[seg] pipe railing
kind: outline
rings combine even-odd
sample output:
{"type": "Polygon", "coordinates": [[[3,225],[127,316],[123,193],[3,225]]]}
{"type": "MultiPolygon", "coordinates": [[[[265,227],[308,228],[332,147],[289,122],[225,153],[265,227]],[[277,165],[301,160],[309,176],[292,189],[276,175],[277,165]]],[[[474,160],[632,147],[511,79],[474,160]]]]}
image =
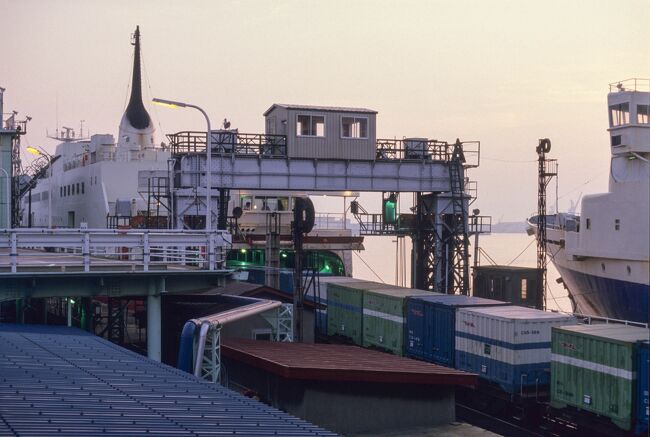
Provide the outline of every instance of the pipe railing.
{"type": "Polygon", "coordinates": [[[65,269],[87,272],[95,270],[115,270],[147,271],[171,265],[178,266],[189,266],[209,271],[226,269],[226,251],[232,246],[230,233],[217,230],[211,232],[178,230],[153,231],[149,230],[67,229],[18,228],[14,229],[0,230],[0,274],[33,271],[65,269]]]}

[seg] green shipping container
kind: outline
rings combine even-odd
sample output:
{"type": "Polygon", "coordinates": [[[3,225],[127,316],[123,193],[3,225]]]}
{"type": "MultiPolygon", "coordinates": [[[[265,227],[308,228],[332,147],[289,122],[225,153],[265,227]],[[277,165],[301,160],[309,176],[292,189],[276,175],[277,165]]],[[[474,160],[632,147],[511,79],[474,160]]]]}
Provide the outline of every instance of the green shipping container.
{"type": "Polygon", "coordinates": [[[433,293],[422,290],[393,287],[389,288],[366,290],[363,297],[363,347],[376,347],[402,357],[403,351],[406,308],[406,298],[413,296],[431,295],[433,293]]]}
{"type": "Polygon", "coordinates": [[[567,326],[552,329],[551,386],[551,405],[557,408],[562,408],[568,405],[610,418],[615,425],[625,430],[630,430],[633,425],[636,378],[635,342],[648,339],[650,331],[646,328],[609,324],[567,326]]]}
{"type": "Polygon", "coordinates": [[[327,326],[328,324],[327,332],[328,336],[342,336],[348,338],[355,344],[361,346],[363,342],[363,319],[362,315],[363,303],[363,293],[365,289],[374,288],[390,287],[389,285],[368,281],[350,278],[350,281],[331,282],[327,283],[327,301],[328,305],[327,326]]]}

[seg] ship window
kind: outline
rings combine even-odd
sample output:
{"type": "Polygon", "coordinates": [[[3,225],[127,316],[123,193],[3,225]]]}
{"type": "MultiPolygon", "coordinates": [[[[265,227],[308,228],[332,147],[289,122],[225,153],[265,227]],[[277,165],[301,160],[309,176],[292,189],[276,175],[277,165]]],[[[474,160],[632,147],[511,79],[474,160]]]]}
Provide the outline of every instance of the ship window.
{"type": "Polygon", "coordinates": [[[620,230],[620,219],[615,219],[615,230],[620,230]]]}
{"type": "Polygon", "coordinates": [[[526,278],[522,278],[521,281],[521,300],[526,300],[527,298],[527,289],[528,281],[526,278]]]}
{"type": "Polygon", "coordinates": [[[80,194],[80,184],[78,183],[76,183],[76,194],[80,194]]]}
{"type": "Polygon", "coordinates": [[[85,182],[81,182],[81,194],[85,194],[85,182]]]}
{"type": "Polygon", "coordinates": [[[614,135],[612,136],[611,137],[611,146],[615,147],[616,146],[620,146],[622,143],[622,136],[620,135],[614,135]]]}
{"type": "Polygon", "coordinates": [[[632,275],[631,274],[631,268],[628,264],[626,268],[628,276],[632,275]]]}
{"type": "Polygon", "coordinates": [[[649,124],[650,122],[649,116],[650,114],[650,105],[637,105],[637,123],[642,124],[649,124]]]}
{"type": "Polygon", "coordinates": [[[298,136],[310,136],[325,137],[325,120],[324,116],[298,115],[297,120],[296,131],[298,136]]]}
{"type": "Polygon", "coordinates": [[[591,229],[591,222],[590,218],[586,218],[586,228],[587,230],[591,229]]]}
{"type": "Polygon", "coordinates": [[[623,103],[610,106],[610,122],[611,126],[617,126],[627,124],[629,123],[629,103],[623,103]]]}
{"type": "Polygon", "coordinates": [[[341,117],[341,138],[353,138],[366,139],[368,136],[368,119],[364,117],[365,118],[353,117],[341,117]]]}
{"type": "Polygon", "coordinates": [[[60,187],[60,197],[63,197],[63,187],[60,187]]]}

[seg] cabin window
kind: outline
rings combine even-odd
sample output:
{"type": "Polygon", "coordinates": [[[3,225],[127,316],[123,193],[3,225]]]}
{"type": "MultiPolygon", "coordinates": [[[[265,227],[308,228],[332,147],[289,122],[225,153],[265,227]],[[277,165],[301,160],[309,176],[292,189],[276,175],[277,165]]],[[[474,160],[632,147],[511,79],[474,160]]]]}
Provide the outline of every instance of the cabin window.
{"type": "Polygon", "coordinates": [[[341,117],[341,138],[348,138],[367,139],[368,135],[368,119],[364,117],[341,117]]]}
{"type": "Polygon", "coordinates": [[[649,118],[650,110],[650,105],[637,105],[637,123],[640,124],[649,124],[650,122],[649,118]]]}
{"type": "Polygon", "coordinates": [[[307,115],[298,115],[297,120],[296,131],[298,136],[308,136],[325,137],[325,116],[307,115]]]}
{"type": "Polygon", "coordinates": [[[85,182],[81,182],[81,194],[85,194],[85,182]]]}
{"type": "Polygon", "coordinates": [[[60,187],[60,197],[63,197],[63,187],[60,187]]]}
{"type": "Polygon", "coordinates": [[[615,219],[615,230],[620,230],[620,219],[615,219]]]}
{"type": "Polygon", "coordinates": [[[80,184],[78,183],[76,183],[76,194],[80,194],[80,184]]]}
{"type": "Polygon", "coordinates": [[[622,143],[622,136],[620,135],[615,135],[611,136],[611,146],[613,147],[620,146],[622,143]]]}
{"type": "Polygon", "coordinates": [[[591,222],[590,218],[586,218],[586,228],[587,230],[591,229],[591,222]]]}
{"type": "Polygon", "coordinates": [[[274,135],[276,133],[275,130],[275,117],[268,117],[266,120],[266,134],[270,135],[274,135]]]}
{"type": "Polygon", "coordinates": [[[618,126],[630,123],[629,122],[629,103],[623,103],[610,106],[610,126],[618,126]]]}
{"type": "Polygon", "coordinates": [[[241,199],[241,206],[242,210],[251,210],[252,208],[252,197],[250,196],[242,196],[241,199]]]}
{"type": "Polygon", "coordinates": [[[527,299],[527,289],[528,281],[526,278],[522,278],[521,281],[521,299],[522,301],[527,299]]]}

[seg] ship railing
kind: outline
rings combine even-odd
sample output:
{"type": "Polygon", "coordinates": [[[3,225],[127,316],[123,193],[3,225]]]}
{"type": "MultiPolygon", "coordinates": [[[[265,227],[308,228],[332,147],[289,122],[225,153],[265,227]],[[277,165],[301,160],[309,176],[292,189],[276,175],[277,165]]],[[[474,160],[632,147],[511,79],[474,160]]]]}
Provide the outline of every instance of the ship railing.
{"type": "Polygon", "coordinates": [[[353,225],[344,213],[316,213],[314,225],[314,229],[322,230],[326,230],[330,229],[335,230],[352,229],[353,225]]]}
{"type": "Polygon", "coordinates": [[[642,78],[631,78],[616,82],[614,82],[609,84],[609,92],[623,92],[627,91],[646,92],[650,92],[650,79],[642,78]]]}
{"type": "Polygon", "coordinates": [[[226,255],[232,244],[230,234],[226,231],[211,231],[163,230],[165,231],[108,229],[54,229],[25,228],[19,229],[0,230],[0,274],[35,271],[66,271],[83,272],[121,270],[130,271],[145,271],[166,269],[171,266],[213,271],[226,269],[226,255]]]}

